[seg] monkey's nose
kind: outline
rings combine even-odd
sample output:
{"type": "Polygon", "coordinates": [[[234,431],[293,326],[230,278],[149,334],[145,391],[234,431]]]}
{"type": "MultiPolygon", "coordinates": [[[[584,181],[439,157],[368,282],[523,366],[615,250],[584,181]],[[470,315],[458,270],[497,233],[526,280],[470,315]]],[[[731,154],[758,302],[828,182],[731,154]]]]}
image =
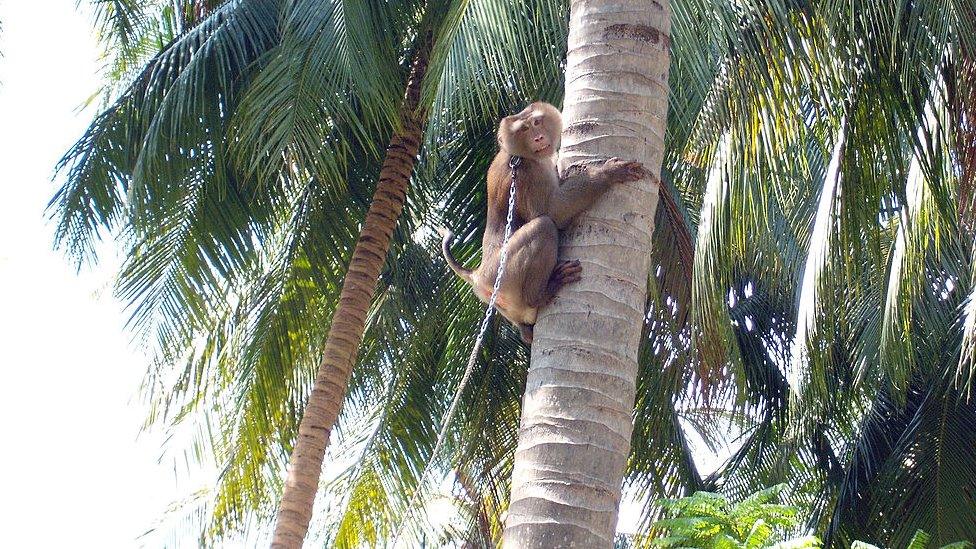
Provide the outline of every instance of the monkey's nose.
{"type": "Polygon", "coordinates": [[[543,135],[537,135],[539,136],[535,136],[533,139],[534,142],[542,142],[545,138],[545,136],[543,135]]]}

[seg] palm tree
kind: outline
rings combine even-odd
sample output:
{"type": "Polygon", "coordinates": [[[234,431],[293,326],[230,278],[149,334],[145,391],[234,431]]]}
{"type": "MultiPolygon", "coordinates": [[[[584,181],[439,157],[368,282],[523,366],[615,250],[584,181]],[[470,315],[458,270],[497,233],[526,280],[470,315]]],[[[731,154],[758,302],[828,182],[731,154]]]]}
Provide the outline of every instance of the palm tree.
{"type": "Polygon", "coordinates": [[[301,547],[310,522],[326,447],[342,406],[359,349],[381,270],[386,260],[394,230],[405,203],[410,179],[421,143],[427,115],[420,102],[421,90],[428,68],[432,46],[432,30],[422,29],[425,34],[416,45],[400,116],[400,128],[393,136],[387,149],[374,195],[345,276],[316,377],[304,411],[290,460],[288,477],[284,486],[272,547],[301,547]]]}
{"type": "Polygon", "coordinates": [[[565,232],[560,254],[582,260],[584,280],[565,291],[540,314],[533,346],[512,480],[512,497],[505,526],[504,543],[519,547],[613,547],[621,485],[629,453],[641,331],[644,317],[654,215],[656,211],[668,104],[669,31],[671,14],[668,2],[582,0],[572,4],[564,105],[564,134],[559,163],[563,170],[576,163],[613,157],[636,158],[646,165],[651,177],[636,185],[615,187],[565,232]]]}
{"type": "MultiPolygon", "coordinates": [[[[966,443],[972,430],[968,405],[957,407],[957,392],[929,377],[917,382],[927,390],[925,398],[910,397],[908,409],[897,403],[897,393],[880,392],[889,377],[875,365],[882,335],[879,329],[889,286],[890,255],[877,252],[894,247],[897,226],[878,215],[909,171],[904,152],[921,118],[906,107],[904,90],[930,86],[932,37],[900,26],[916,21],[865,9],[857,19],[834,12],[830,4],[732,2],[717,13],[694,2],[676,2],[672,41],[674,49],[673,89],[665,179],[697,238],[694,283],[687,280],[674,232],[655,231],[655,262],[664,269],[650,281],[645,332],[642,341],[635,430],[626,485],[649,493],[710,488],[743,495],[774,482],[791,481],[790,502],[802,505],[810,527],[825,528],[835,515],[838,535],[902,541],[916,528],[943,521],[947,541],[970,528],[966,475],[973,470],[966,443]],[[811,333],[810,372],[797,381],[783,374],[796,336],[804,274],[824,258],[845,268],[827,288],[819,291],[818,322],[811,333]],[[695,410],[705,404],[742,431],[742,446],[715,475],[700,477],[677,421],[695,421],[712,438],[723,425],[695,410]],[[881,51],[905,51],[919,57],[866,75],[859,71],[881,57],[881,51]],[[883,29],[870,48],[854,56],[867,24],[883,29]],[[707,375],[715,395],[705,402],[685,385],[698,383],[707,375]],[[841,210],[831,205],[837,195],[823,190],[847,184],[840,197],[858,197],[841,210]],[[680,54],[703,35],[713,39],[698,56],[680,54]],[[857,92],[859,105],[882,105],[882,109],[845,110],[851,88],[857,92]],[[707,328],[726,335],[705,354],[693,348],[708,343],[707,328]],[[672,299],[693,320],[691,328],[682,327],[671,310],[672,299]],[[718,355],[727,372],[714,374],[700,357],[718,355]],[[897,510],[886,524],[868,521],[887,505],[897,510]],[[942,519],[932,515],[939,501],[953,503],[942,519]],[[887,86],[903,77],[904,66],[912,67],[899,93],[887,86]],[[947,444],[955,458],[951,463],[936,460],[947,444]],[[887,428],[894,427],[903,443],[891,447],[887,428]],[[952,481],[939,485],[930,472],[942,470],[952,481]],[[905,488],[926,497],[891,498],[905,488]],[[913,454],[920,444],[931,445],[923,461],[913,454]],[[815,422],[795,420],[810,411],[819,414],[815,422]],[[828,253],[809,253],[810,246],[827,246],[828,253]],[[857,505],[872,484],[870,503],[857,505]],[[890,41],[895,37],[913,37],[906,45],[890,41]],[[857,162],[834,161],[854,153],[857,162]],[[817,222],[820,216],[846,221],[817,222]]],[[[507,496],[501,480],[512,464],[512,407],[523,379],[519,370],[504,372],[505,383],[493,385],[487,375],[478,389],[493,387],[505,398],[472,398],[472,419],[499,411],[491,425],[497,445],[477,444],[483,424],[463,417],[455,445],[456,456],[485,455],[485,461],[458,458],[454,465],[470,467],[484,504],[471,507],[489,511],[497,522],[507,496]]],[[[416,462],[392,450],[404,439],[384,427],[360,471],[355,512],[344,515],[344,534],[396,519],[396,512],[371,514],[376,523],[353,518],[376,503],[397,499],[389,490],[410,476],[380,463],[389,454],[415,466],[416,462]],[[374,500],[376,480],[388,490],[374,500]]],[[[916,325],[909,340],[924,343],[929,334],[946,332],[945,323],[916,325]]],[[[936,302],[952,314],[957,304],[924,294],[913,302],[927,310],[936,302]]],[[[920,4],[913,11],[922,22],[954,17],[920,4]]],[[[936,356],[936,349],[960,345],[956,338],[927,343],[919,357],[936,356]]],[[[427,388],[421,384],[397,399],[418,398],[427,388]]],[[[411,440],[423,439],[421,424],[410,423],[411,440]]],[[[413,416],[408,409],[391,409],[397,422],[413,416]]],[[[675,220],[657,215],[657,230],[675,220]]],[[[648,505],[645,521],[658,511],[648,505]]],[[[941,239],[955,230],[940,230],[941,239]]]]}
{"type": "MultiPolygon", "coordinates": [[[[897,234],[888,217],[878,226],[878,207],[907,180],[909,143],[921,119],[910,110],[863,110],[865,105],[888,105],[907,89],[930,89],[939,35],[965,45],[968,19],[921,1],[902,19],[875,3],[855,6],[857,18],[822,2],[703,2],[673,2],[671,92],[662,188],[670,189],[676,216],[656,214],[646,322],[641,339],[635,425],[625,487],[644,498],[717,488],[739,497],[775,482],[792,481],[789,496],[819,528],[834,521],[837,539],[905,540],[871,518],[890,512],[909,528],[943,521],[946,539],[967,526],[965,479],[973,470],[965,444],[972,416],[953,385],[924,376],[907,392],[881,390],[897,371],[894,351],[882,368],[877,359],[890,267],[887,257],[897,234]],[[801,274],[821,271],[820,278],[809,371],[797,384],[781,373],[790,356],[781,342],[794,339],[801,274]],[[685,435],[689,423],[714,440],[727,435],[726,426],[699,411],[733,419],[745,442],[715,475],[699,474],[685,435]],[[864,96],[845,124],[839,114],[849,88],[864,96]],[[893,51],[912,53],[894,65],[872,66],[893,51]],[[793,426],[789,419],[810,410],[818,420],[793,426]],[[706,402],[696,388],[705,378],[714,395],[706,402]],[[805,268],[805,258],[826,258],[826,268],[805,268]],[[926,497],[892,498],[901,489],[926,497]],[[828,247],[825,253],[807,253],[812,243],[828,247]],[[843,192],[822,193],[829,181],[843,192]],[[831,163],[842,152],[855,160],[831,163]],[[858,76],[859,65],[878,72],[858,76]],[[835,147],[843,127],[846,146],[835,147]]],[[[76,150],[76,170],[63,192],[62,242],[83,253],[98,227],[116,227],[134,246],[121,285],[141,332],[154,330],[161,363],[147,378],[159,417],[190,436],[188,459],[215,461],[223,472],[214,491],[200,498],[199,529],[208,540],[229,535],[255,517],[259,524],[273,522],[279,479],[372,188],[381,167],[379,145],[389,141],[408,68],[405,60],[382,87],[386,100],[323,108],[315,97],[333,87],[357,91],[359,77],[382,75],[386,60],[345,80],[344,42],[315,24],[297,25],[276,2],[238,2],[213,12],[183,9],[165,16],[120,72],[124,91],[76,150]],[[282,102],[247,101],[258,79],[286,86],[265,91],[282,102]],[[296,79],[318,65],[307,60],[322,59],[333,78],[296,79]],[[335,117],[335,127],[322,129],[326,111],[335,117]],[[193,143],[219,143],[207,155],[193,143]]],[[[486,101],[462,74],[445,72],[437,87],[425,152],[373,304],[329,463],[355,453],[355,462],[327,483],[322,516],[329,543],[344,548],[388,540],[430,451],[448,394],[453,394],[479,308],[411,236],[436,211],[475,243],[482,216],[479,197],[496,115],[518,101],[505,93],[486,101]],[[454,112],[482,112],[462,120],[454,112]]],[[[451,437],[443,472],[473,481],[461,508],[473,520],[451,538],[498,541],[508,493],[526,362],[525,350],[505,325],[494,325],[451,437]]],[[[541,19],[542,2],[499,19],[525,25],[520,36],[553,48],[526,55],[522,95],[559,102],[562,10],[541,19]]],[[[471,4],[455,18],[458,38],[448,57],[478,75],[505,73],[480,54],[487,12],[471,4]]],[[[926,344],[930,334],[947,332],[945,320],[913,326],[916,362],[933,374],[958,359],[965,380],[972,347],[937,364],[927,360],[938,350],[962,346],[962,335],[926,344]]],[[[971,231],[971,193],[961,176],[958,196],[945,194],[952,184],[933,186],[941,200],[959,201],[959,226],[971,231]]],[[[911,301],[928,317],[935,303],[941,318],[954,318],[958,302],[925,292],[911,301]]],[[[956,263],[953,297],[967,284],[969,260],[955,252],[942,257],[956,263]]],[[[948,86],[962,106],[972,81],[963,64],[948,86]]],[[[965,124],[954,123],[959,158],[973,158],[965,124]]],[[[939,230],[941,251],[958,249],[945,239],[959,229],[939,230]]],[[[648,524],[659,510],[649,503],[642,519],[648,524]]],[[[152,18],[141,12],[137,29],[149,29],[152,18]]],[[[511,42],[492,43],[511,56],[511,42]]]]}
{"type": "MultiPolygon", "coordinates": [[[[325,446],[341,405],[365,324],[387,320],[374,317],[372,298],[422,141],[442,144],[484,119],[493,120],[513,98],[540,93],[538,59],[558,53],[558,35],[539,34],[536,23],[550,28],[561,12],[544,3],[395,2],[391,3],[243,0],[236,2],[97,2],[101,30],[112,53],[110,77],[122,91],[107,90],[111,103],[61,164],[69,179],[52,201],[52,211],[59,219],[58,240],[81,261],[92,257],[92,244],[102,229],[117,230],[132,243],[118,293],[133,305],[133,324],[141,334],[154,334],[159,366],[148,380],[160,416],[175,423],[197,420],[220,426],[221,437],[197,436],[191,444],[208,449],[226,469],[211,512],[217,532],[241,523],[243,506],[259,506],[275,486],[282,449],[290,448],[306,388],[312,355],[323,353],[308,419],[300,429],[291,476],[280,511],[282,540],[299,543],[307,524],[325,446]],[[364,214],[362,196],[379,179],[370,211],[364,214]],[[186,364],[175,381],[164,381],[168,366],[186,364]],[[323,329],[331,316],[334,329],[322,350],[323,329]],[[422,136],[428,112],[432,112],[432,131],[422,136]],[[486,43],[478,39],[487,31],[499,33],[486,43]],[[349,240],[358,231],[362,232],[355,251],[349,240]],[[392,142],[383,156],[375,144],[392,142]],[[337,266],[352,265],[344,275],[337,266]]],[[[400,254],[413,229],[399,231],[400,254]]],[[[388,346],[395,331],[380,338],[388,346]]],[[[432,153],[430,166],[442,159],[432,153]]]]}
{"type": "MultiPolygon", "coordinates": [[[[388,146],[374,196],[346,273],[313,386],[304,411],[290,461],[288,478],[285,484],[272,546],[299,547],[307,532],[326,448],[346,395],[381,270],[385,262],[393,232],[407,197],[408,185],[422,140],[428,112],[444,72],[456,68],[447,64],[446,58],[453,52],[454,36],[461,27],[467,8],[464,3],[447,2],[419,3],[406,2],[400,6],[387,7],[388,12],[370,22],[380,28],[413,25],[415,34],[409,48],[412,52],[411,68],[399,117],[399,125],[388,146]],[[427,81],[428,66],[434,62],[433,84],[427,81]]],[[[510,15],[502,4],[481,7],[493,16],[510,15]]],[[[513,44],[500,41],[494,45],[520,48],[517,37],[513,44]]],[[[486,57],[498,57],[488,46],[486,57]]],[[[268,95],[262,100],[272,103],[276,100],[268,95]]],[[[313,12],[319,9],[310,3],[307,10],[313,12]]],[[[491,96],[487,91],[475,89],[483,96],[491,96]]],[[[498,68],[513,69],[519,66],[505,67],[503,62],[498,68]]],[[[525,29],[514,29],[517,36],[525,29]]]]}
{"type": "MultiPolygon", "coordinates": [[[[732,309],[727,328],[735,339],[743,405],[729,409],[743,434],[740,449],[704,486],[741,497],[762,486],[788,480],[793,487],[789,497],[809,514],[808,526],[826,533],[827,542],[843,547],[858,538],[897,547],[908,543],[917,528],[932,529],[940,543],[976,535],[971,479],[976,455],[961,449],[972,447],[973,406],[964,393],[968,356],[961,352],[965,319],[958,288],[971,276],[971,234],[965,224],[971,136],[962,106],[971,92],[966,55],[976,38],[967,6],[917,2],[896,13],[883,3],[858,3],[839,10],[833,3],[808,3],[796,10],[789,41],[776,40],[771,26],[753,38],[772,54],[761,69],[788,97],[775,99],[736,81],[741,71],[730,71],[732,98],[719,111],[725,122],[708,130],[726,144],[724,155],[713,155],[714,185],[710,184],[709,227],[700,225],[696,259],[709,258],[711,264],[696,264],[698,306],[713,302],[712,310],[732,309]],[[790,183],[782,190],[761,183],[776,176],[790,183]],[[790,42],[807,54],[782,56],[790,42]]],[[[776,5],[766,13],[753,6],[749,20],[776,22],[776,5]]]]}
{"type": "MultiPolygon", "coordinates": [[[[696,2],[675,2],[679,14],[727,18],[735,32],[720,37],[714,84],[695,124],[672,125],[695,134],[683,156],[707,168],[707,185],[686,187],[704,175],[675,164],[670,173],[678,187],[702,198],[690,301],[691,328],[684,337],[690,338],[698,380],[718,392],[706,401],[742,424],[744,443],[720,472],[699,482],[741,494],[796,476],[794,497],[811,510],[811,526],[834,517],[833,530],[850,535],[902,544],[916,528],[938,523],[937,539],[950,541],[973,533],[970,473],[976,464],[967,448],[972,430],[970,406],[946,376],[968,379],[970,359],[951,353],[946,359],[932,360],[960,345],[952,290],[969,278],[968,237],[960,238],[954,180],[972,153],[952,142],[970,142],[960,97],[968,97],[966,61],[946,64],[946,59],[965,60],[974,38],[970,6],[915,3],[898,12],[876,2],[839,7],[829,2],[739,2],[697,12],[696,2]],[[882,424],[900,430],[900,444],[884,443],[882,424]],[[876,500],[861,509],[866,485],[877,482],[876,500]],[[947,482],[935,482],[922,471],[937,471],[947,482]],[[951,462],[937,459],[950,448],[951,462]],[[914,497],[891,497],[905,489],[914,497]]],[[[533,485],[531,505],[559,492],[551,485],[574,486],[580,474],[533,485]]],[[[532,412],[532,392],[553,393],[552,379],[530,376],[525,411],[532,412]]],[[[560,441],[577,442],[550,418],[543,433],[561,432],[560,441]]],[[[551,507],[567,510],[572,499],[563,493],[551,507]]],[[[513,490],[530,474],[517,469],[513,490]]],[[[523,418],[522,433],[542,423],[523,418]]],[[[557,304],[546,314],[565,314],[557,304]]],[[[562,356],[555,364],[576,364],[562,356]]]]}

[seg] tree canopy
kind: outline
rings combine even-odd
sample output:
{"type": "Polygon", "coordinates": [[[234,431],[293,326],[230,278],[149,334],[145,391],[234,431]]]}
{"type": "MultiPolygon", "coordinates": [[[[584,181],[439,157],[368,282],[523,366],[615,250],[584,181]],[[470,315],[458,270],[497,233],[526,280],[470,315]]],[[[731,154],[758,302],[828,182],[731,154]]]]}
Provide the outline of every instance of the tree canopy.
{"type": "MultiPolygon", "coordinates": [[[[516,333],[503,323],[493,324],[451,435],[438,486],[416,487],[469,350],[482,308],[439,261],[431,229],[447,222],[467,244],[458,257],[475,262],[484,220],[484,174],[493,155],[496,119],[537,98],[560,104],[568,6],[555,0],[469,2],[268,0],[148,2],[93,0],[107,56],[104,108],[59,166],[67,179],[50,204],[58,244],[78,265],[94,260],[94,242],[111,234],[127,252],[116,292],[129,306],[132,330],[156,355],[144,385],[154,410],[147,423],[173,433],[166,453],[176,460],[219,470],[211,487],[179,507],[205,542],[268,527],[302,406],[386,142],[391,134],[416,33],[436,27],[438,33],[425,97],[432,114],[410,196],[376,297],[337,437],[326,458],[334,472],[320,498],[317,532],[337,548],[381,544],[400,525],[410,493],[421,488],[429,516],[440,500],[458,510],[453,520],[408,524],[414,533],[486,544],[500,535],[528,356],[516,333]]],[[[976,405],[971,398],[976,359],[975,216],[976,5],[970,0],[674,0],[666,155],[653,257],[627,489],[643,506],[641,532],[660,516],[656,498],[709,489],[739,499],[771,484],[788,483],[783,496],[829,544],[872,543],[903,547],[922,528],[939,544],[976,537],[976,405]],[[714,473],[698,469],[691,437],[735,450],[714,473]]]]}

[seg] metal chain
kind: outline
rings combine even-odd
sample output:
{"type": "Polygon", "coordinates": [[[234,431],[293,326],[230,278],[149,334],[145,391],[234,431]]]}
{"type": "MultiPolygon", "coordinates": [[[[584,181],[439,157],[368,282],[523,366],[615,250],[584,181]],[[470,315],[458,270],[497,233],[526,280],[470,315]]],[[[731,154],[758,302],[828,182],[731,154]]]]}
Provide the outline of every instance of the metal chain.
{"type": "Polygon", "coordinates": [[[500,253],[498,271],[496,275],[488,305],[488,309],[485,316],[480,329],[479,338],[476,343],[475,350],[480,342],[480,338],[486,330],[493,312],[498,292],[507,261],[508,253],[507,247],[512,231],[515,206],[516,190],[516,176],[517,168],[521,162],[521,157],[516,156],[512,156],[509,162],[511,170],[511,182],[510,186],[506,224],[502,247],[500,253]]]}
{"type": "Polygon", "coordinates": [[[505,232],[499,258],[499,265],[486,311],[480,326],[479,331],[460,382],[444,419],[431,456],[419,478],[416,489],[408,503],[404,520],[400,522],[391,546],[395,548],[404,527],[409,521],[418,497],[432,469],[446,437],[447,430],[457,410],[464,389],[472,376],[478,353],[494,312],[498,293],[508,257],[508,243],[512,233],[515,208],[517,169],[522,160],[520,156],[511,156],[509,163],[511,176],[505,232]]]}

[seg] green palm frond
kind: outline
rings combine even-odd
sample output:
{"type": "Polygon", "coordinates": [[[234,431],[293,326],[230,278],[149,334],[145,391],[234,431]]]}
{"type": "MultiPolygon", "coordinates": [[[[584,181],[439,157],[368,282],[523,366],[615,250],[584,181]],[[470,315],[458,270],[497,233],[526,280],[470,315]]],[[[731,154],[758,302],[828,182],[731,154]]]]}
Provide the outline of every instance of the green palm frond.
{"type": "Polygon", "coordinates": [[[56,171],[66,173],[66,182],[51,200],[48,210],[57,223],[55,242],[79,263],[93,259],[93,245],[105,231],[117,230],[123,223],[138,231],[150,231],[159,216],[186,198],[178,182],[213,182],[215,192],[226,192],[226,187],[240,183],[226,163],[223,132],[237,92],[245,80],[248,66],[277,40],[278,5],[275,0],[241,0],[225,4],[201,23],[162,48],[146,65],[114,103],[96,118],[86,133],[59,162],[56,171]]]}
{"type": "MultiPolygon", "coordinates": [[[[353,218],[336,217],[335,212],[362,209],[361,205],[330,201],[321,195],[321,189],[312,186],[294,197],[287,217],[268,236],[267,243],[253,265],[239,273],[222,309],[213,310],[212,316],[189,327],[194,331],[185,342],[186,366],[173,383],[168,383],[170,358],[146,380],[157,414],[149,419],[176,432],[200,432],[205,438],[190,441],[187,452],[196,447],[208,448],[223,471],[211,493],[213,513],[208,530],[212,537],[238,531],[252,512],[269,518],[280,482],[277,473],[285,462],[287,445],[297,427],[298,418],[324,336],[338,296],[342,273],[335,273],[329,265],[341,265],[350,252],[357,233],[353,218]]],[[[179,452],[179,445],[173,444],[169,452],[179,452]]],[[[167,350],[172,353],[179,348],[172,344],[167,350]]]]}
{"type": "Polygon", "coordinates": [[[341,176],[346,149],[350,146],[347,136],[336,132],[336,126],[345,126],[358,137],[359,143],[378,155],[382,137],[397,119],[403,79],[397,58],[399,44],[381,37],[389,29],[403,28],[407,23],[398,20],[388,4],[362,1],[323,2],[309,1],[292,2],[283,17],[283,35],[279,44],[261,57],[261,67],[234,113],[231,130],[232,152],[235,162],[244,172],[265,180],[280,172],[295,168],[312,173],[330,182],[341,176]]]}
{"type": "MultiPolygon", "coordinates": [[[[281,474],[382,153],[399,120],[404,81],[413,52],[433,41],[421,108],[430,111],[424,148],[373,307],[330,459],[347,466],[328,484],[320,527],[325,542],[348,547],[386,543],[405,519],[408,497],[416,491],[453,509],[447,525],[415,512],[407,534],[495,544],[507,498],[527,356],[515,332],[501,320],[493,325],[431,486],[416,486],[459,378],[483,306],[440,263],[428,229],[446,222],[463,238],[457,256],[474,265],[484,221],[484,175],[494,153],[496,119],[535,98],[560,103],[568,3],[539,0],[340,2],[260,0],[153,2],[96,0],[96,21],[105,42],[112,101],[58,167],[68,178],[50,204],[58,244],[79,262],[90,260],[99,237],[118,234],[129,251],[118,292],[130,306],[133,329],[152,340],[158,360],[146,380],[155,423],[169,428],[168,458],[218,467],[214,485],[182,508],[205,545],[258,531],[272,517],[281,474]]],[[[974,237],[973,10],[968,1],[776,0],[674,0],[670,108],[663,184],[673,200],[658,214],[638,391],[628,485],[645,501],[644,526],[661,516],[652,496],[710,489],[738,500],[769,484],[792,481],[782,500],[799,507],[803,529],[830,525],[833,540],[905,543],[921,527],[941,543],[972,537],[973,415],[968,394],[976,361],[974,237]],[[731,431],[739,436],[732,457],[703,479],[688,440],[693,429],[708,442],[731,431]]],[[[761,547],[791,518],[784,508],[755,500],[728,512],[719,496],[701,495],[701,517],[671,519],[670,527],[719,528],[725,541],[761,547]],[[726,533],[730,521],[749,525],[726,533]]]]}
{"type": "MultiPolygon", "coordinates": [[[[351,466],[330,484],[325,500],[333,502],[326,521],[331,545],[346,547],[386,543],[399,531],[408,539],[430,529],[423,514],[406,510],[412,492],[422,490],[421,504],[441,497],[438,486],[446,474],[458,478],[463,474],[487,501],[481,504],[501,508],[490,500],[488,477],[505,467],[515,449],[519,394],[527,358],[515,332],[498,321],[488,336],[473,378],[463,394],[470,405],[463,405],[450,431],[449,444],[436,462],[435,486],[417,486],[418,476],[429,460],[446,407],[455,391],[473,335],[467,327],[476,324],[484,308],[456,283],[454,275],[439,266],[434,279],[423,285],[427,300],[404,299],[404,285],[392,284],[379,303],[376,317],[388,315],[388,319],[374,323],[366,338],[384,346],[385,351],[377,355],[378,363],[359,371],[382,373],[379,377],[356,374],[347,407],[363,410],[376,401],[373,419],[364,423],[368,436],[353,431],[342,435],[361,449],[351,466]],[[404,314],[407,303],[424,303],[416,314],[404,314]],[[514,363],[523,365],[513,372],[514,363]],[[395,328],[399,336],[390,337],[395,328]]],[[[476,522],[478,513],[470,513],[465,521],[476,522]]],[[[464,521],[447,526],[467,528],[464,521]]]]}
{"type": "Polygon", "coordinates": [[[512,107],[537,99],[557,101],[561,95],[562,63],[565,54],[568,13],[568,4],[560,1],[535,0],[529,1],[503,0],[472,1],[441,1],[446,14],[436,36],[430,71],[437,77],[429,79],[424,91],[431,106],[432,139],[441,139],[446,135],[437,130],[455,131],[452,121],[461,121],[460,129],[467,129],[466,121],[489,120],[493,125],[503,112],[512,112],[512,107]]]}
{"type": "Polygon", "coordinates": [[[907,403],[904,408],[889,399],[879,398],[866,419],[840,494],[829,536],[839,541],[861,539],[892,546],[902,546],[908,543],[917,528],[922,527],[931,532],[938,543],[948,543],[963,539],[971,539],[976,531],[976,503],[973,499],[973,478],[971,474],[976,460],[973,437],[976,432],[976,415],[972,405],[960,400],[950,391],[946,399],[945,384],[916,377],[907,393],[907,403]]]}

